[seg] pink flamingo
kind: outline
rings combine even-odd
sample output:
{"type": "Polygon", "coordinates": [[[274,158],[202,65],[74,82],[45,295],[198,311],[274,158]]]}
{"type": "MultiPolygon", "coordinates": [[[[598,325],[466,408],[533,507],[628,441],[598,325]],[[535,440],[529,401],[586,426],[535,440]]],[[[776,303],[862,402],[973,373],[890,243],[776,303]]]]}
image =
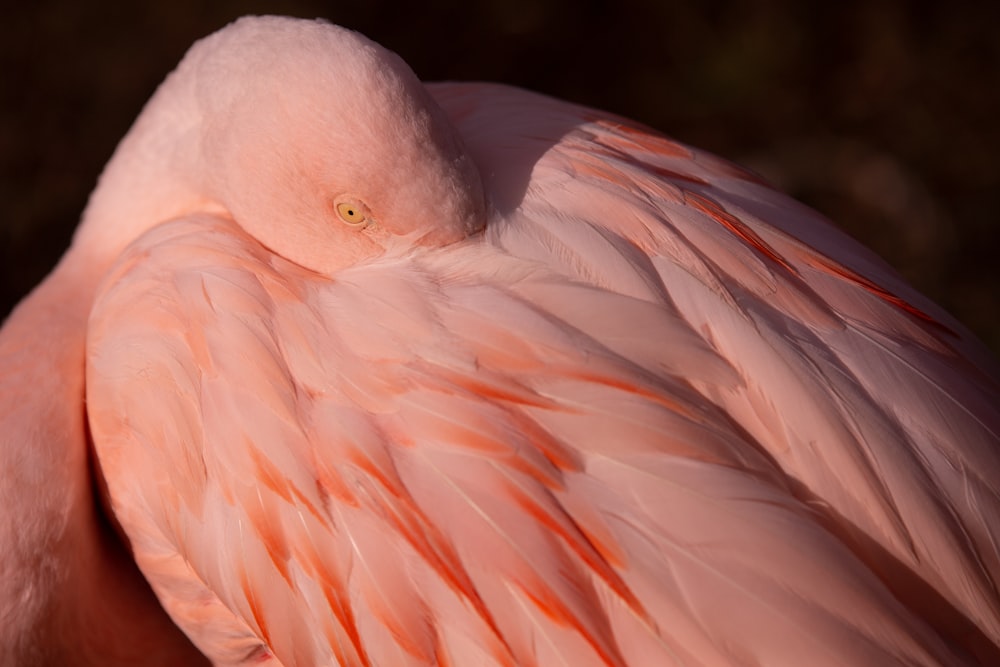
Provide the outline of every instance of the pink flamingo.
{"type": "Polygon", "coordinates": [[[730,164],[606,114],[497,84],[421,84],[399,58],[358,35],[322,22],[247,17],[195,45],[149,103],[107,167],[68,254],[50,277],[16,310],[0,334],[3,392],[0,636],[7,664],[84,664],[81,655],[45,656],[45,637],[169,665],[198,659],[133,573],[114,574],[124,559],[100,527],[86,464],[86,417],[111,511],[143,573],[173,621],[215,664],[350,665],[953,665],[1000,661],[1000,450],[1000,395],[995,361],[960,325],[815,214],[730,164]],[[110,621],[129,631],[108,639],[110,621]]]}

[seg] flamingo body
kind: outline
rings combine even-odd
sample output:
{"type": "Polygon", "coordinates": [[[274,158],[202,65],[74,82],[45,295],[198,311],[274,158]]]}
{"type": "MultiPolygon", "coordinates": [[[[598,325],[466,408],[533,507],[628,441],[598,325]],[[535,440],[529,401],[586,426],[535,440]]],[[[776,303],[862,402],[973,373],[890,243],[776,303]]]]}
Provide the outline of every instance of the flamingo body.
{"type": "MultiPolygon", "coordinates": [[[[242,20],[194,49],[148,107],[106,173],[77,242],[86,247],[113,245],[87,323],[87,414],[111,508],[142,571],[173,620],[215,664],[350,665],[954,665],[1000,660],[1000,524],[1000,395],[995,362],[963,328],[823,219],[735,166],[614,117],[512,88],[481,84],[417,84],[393,57],[326,24],[265,18],[242,20]],[[279,123],[299,108],[294,84],[276,105],[220,128],[200,95],[216,68],[240,61],[245,48],[300,34],[306,49],[325,45],[347,60],[360,47],[373,78],[358,84],[376,123],[399,121],[391,136],[309,137],[310,125],[335,126],[311,101],[293,130],[279,123]],[[187,117],[192,152],[146,172],[157,202],[146,207],[123,190],[161,118],[187,117]],[[342,192],[371,219],[364,227],[348,228],[340,206],[342,192]],[[388,177],[375,171],[394,141],[407,166],[388,177]],[[267,146],[280,146],[292,134],[275,164],[250,170],[267,146]],[[238,131],[270,132],[242,147],[238,131]],[[404,171],[427,186],[399,188],[404,171]]],[[[307,71],[325,78],[323,49],[307,71]]]]}

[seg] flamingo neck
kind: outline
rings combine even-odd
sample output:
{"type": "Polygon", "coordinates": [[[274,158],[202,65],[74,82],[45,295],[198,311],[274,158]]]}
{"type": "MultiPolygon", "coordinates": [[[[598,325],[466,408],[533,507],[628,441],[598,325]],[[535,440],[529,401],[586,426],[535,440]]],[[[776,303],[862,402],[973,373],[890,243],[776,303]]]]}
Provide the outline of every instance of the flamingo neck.
{"type": "Polygon", "coordinates": [[[196,212],[228,214],[205,189],[213,180],[204,165],[203,146],[205,127],[194,78],[179,76],[175,71],[162,83],[118,146],[104,170],[85,210],[74,240],[74,247],[88,249],[98,263],[110,264],[128,244],[159,223],[196,212]]]}
{"type": "MultiPolygon", "coordinates": [[[[0,625],[0,647],[16,653],[8,659],[41,658],[30,654],[45,645],[33,636],[46,629],[59,596],[67,590],[67,570],[59,555],[75,545],[74,529],[86,500],[88,486],[86,442],[84,432],[83,376],[86,287],[72,284],[65,261],[15,309],[0,332],[0,470],[0,500],[5,506],[0,515],[0,543],[6,545],[0,553],[0,618],[12,620],[0,625]]],[[[20,663],[1,660],[5,665],[20,663]]]]}
{"type": "Polygon", "coordinates": [[[84,384],[86,323],[99,282],[111,262],[74,247],[65,255],[53,272],[16,308],[0,330],[0,497],[0,524],[0,664],[132,664],[141,651],[176,651],[177,656],[198,659],[186,639],[170,622],[103,517],[98,506],[89,456],[84,384]]]}
{"type": "Polygon", "coordinates": [[[165,664],[200,664],[201,657],[167,617],[99,509],[90,459],[84,386],[87,319],[102,278],[128,244],[156,224],[195,211],[222,211],[190,184],[204,179],[198,170],[201,136],[199,113],[192,82],[173,75],[164,82],[116,150],[90,200],[71,247],[54,270],[12,313],[0,330],[0,504],[0,664],[135,664],[139,655],[175,656],[165,664]]]}

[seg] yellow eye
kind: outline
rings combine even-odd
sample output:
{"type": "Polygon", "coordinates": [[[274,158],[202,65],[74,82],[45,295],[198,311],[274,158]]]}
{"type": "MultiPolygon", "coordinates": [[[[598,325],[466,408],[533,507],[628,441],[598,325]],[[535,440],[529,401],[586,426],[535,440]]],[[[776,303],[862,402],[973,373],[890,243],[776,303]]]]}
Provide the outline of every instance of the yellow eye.
{"type": "Polygon", "coordinates": [[[350,226],[359,227],[367,223],[368,220],[365,208],[361,205],[357,203],[347,202],[342,202],[335,205],[338,214],[343,221],[350,226]]]}

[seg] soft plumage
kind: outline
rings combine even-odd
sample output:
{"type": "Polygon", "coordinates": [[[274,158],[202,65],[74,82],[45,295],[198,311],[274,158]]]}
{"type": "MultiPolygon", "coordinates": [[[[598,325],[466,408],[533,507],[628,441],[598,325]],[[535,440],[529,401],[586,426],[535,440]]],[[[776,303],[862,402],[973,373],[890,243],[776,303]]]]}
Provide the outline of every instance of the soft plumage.
{"type": "Polygon", "coordinates": [[[1000,659],[1000,524],[1000,399],[995,362],[963,328],[827,222],[737,167],[620,119],[512,88],[479,84],[419,84],[394,56],[327,24],[268,18],[243,20],[197,45],[152,101],[109,167],[77,241],[111,260],[87,325],[87,411],[112,512],[164,607],[198,647],[219,665],[264,660],[285,665],[921,665],[986,663],[1000,659]],[[329,205],[343,189],[377,212],[367,228],[346,227],[329,205]],[[369,72],[356,84],[359,108],[338,107],[324,77],[340,70],[369,72]],[[215,100],[215,82],[239,91],[270,91],[283,102],[273,107],[215,100]],[[269,68],[250,67],[246,86],[213,78],[264,54],[269,68]],[[160,189],[150,206],[128,188],[137,173],[160,189]],[[359,48],[369,69],[343,68],[359,48]],[[140,147],[171,146],[172,154],[155,159],[140,147]],[[319,129],[354,126],[348,138],[319,129]],[[411,176],[428,187],[396,186],[411,176]]]}

